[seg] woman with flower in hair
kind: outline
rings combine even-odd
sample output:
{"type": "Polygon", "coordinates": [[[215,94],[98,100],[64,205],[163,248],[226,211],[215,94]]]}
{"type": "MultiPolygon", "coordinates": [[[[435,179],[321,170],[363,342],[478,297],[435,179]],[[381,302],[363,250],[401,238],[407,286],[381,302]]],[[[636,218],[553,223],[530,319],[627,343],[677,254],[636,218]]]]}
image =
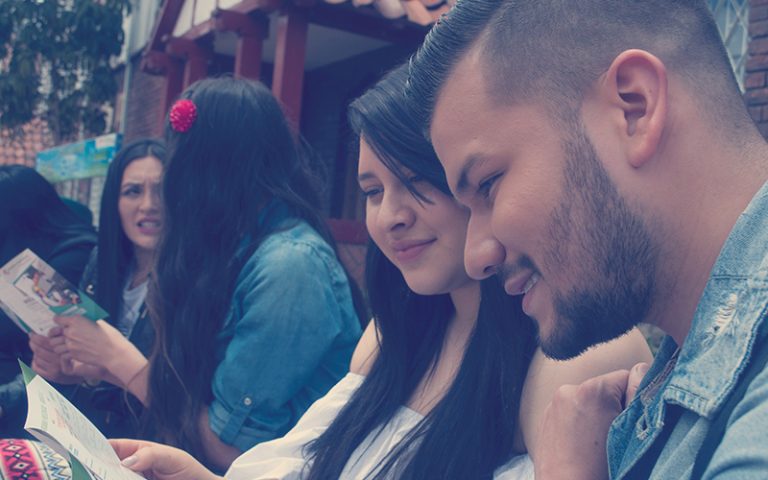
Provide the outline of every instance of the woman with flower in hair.
{"type": "Polygon", "coordinates": [[[214,469],[223,470],[242,452],[259,443],[286,434],[313,401],[322,396],[345,374],[361,330],[354,289],[335,252],[334,243],[318,211],[317,178],[306,163],[277,101],[264,86],[241,78],[204,79],[188,87],[170,111],[166,132],[168,155],[162,187],[164,219],[147,306],[157,334],[152,356],[133,355],[113,363],[132,373],[128,388],[146,407],[146,435],[188,451],[214,469]]]}

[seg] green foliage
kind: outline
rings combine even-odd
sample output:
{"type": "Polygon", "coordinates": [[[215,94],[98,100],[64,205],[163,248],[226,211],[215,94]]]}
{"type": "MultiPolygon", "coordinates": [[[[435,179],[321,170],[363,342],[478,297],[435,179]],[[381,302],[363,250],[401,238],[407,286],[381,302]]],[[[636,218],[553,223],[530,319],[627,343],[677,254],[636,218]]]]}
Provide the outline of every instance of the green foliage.
{"type": "Polygon", "coordinates": [[[9,128],[17,127],[38,116],[46,120],[55,137],[60,140],[75,138],[81,132],[87,135],[102,134],[106,128],[106,117],[103,107],[114,99],[117,87],[110,61],[115,56],[120,54],[124,37],[122,21],[130,6],[129,0],[0,0],[0,127],[9,128]]]}

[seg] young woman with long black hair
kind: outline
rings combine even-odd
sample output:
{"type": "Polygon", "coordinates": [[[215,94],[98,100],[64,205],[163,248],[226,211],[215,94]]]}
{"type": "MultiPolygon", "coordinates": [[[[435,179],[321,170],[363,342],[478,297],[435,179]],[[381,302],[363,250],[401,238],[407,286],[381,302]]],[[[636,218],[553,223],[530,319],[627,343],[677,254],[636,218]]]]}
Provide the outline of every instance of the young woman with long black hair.
{"type": "MultiPolygon", "coordinates": [[[[366,198],[366,220],[371,239],[366,275],[374,321],[368,328],[353,357],[350,373],[323,398],[314,404],[291,432],[281,439],[255,447],[237,459],[224,477],[228,479],[406,479],[531,478],[534,470],[526,452],[534,443],[543,411],[557,386],[650,359],[648,348],[638,331],[565,364],[549,361],[536,351],[536,335],[533,322],[522,314],[519,298],[507,296],[497,280],[473,281],[463,269],[463,252],[468,214],[450,195],[440,164],[401,99],[406,74],[401,68],[387,77],[350,106],[350,122],[360,137],[359,183],[366,198]]],[[[114,445],[125,464],[138,471],[147,471],[161,479],[181,478],[198,479],[216,478],[184,453],[154,444],[118,441],[114,445]]]]}
{"type": "Polygon", "coordinates": [[[318,210],[320,181],[302,155],[278,103],[265,86],[238,78],[203,79],[189,87],[170,111],[166,132],[169,152],[162,188],[164,207],[163,226],[148,303],[156,334],[155,350],[149,359],[134,354],[113,363],[125,373],[130,391],[146,405],[145,435],[187,450],[217,470],[227,468],[233,459],[253,445],[284,435],[315,400],[323,395],[345,374],[360,333],[362,309],[346,273],[335,253],[334,243],[318,210]]]}
{"type": "MultiPolygon", "coordinates": [[[[109,313],[108,317],[95,323],[81,316],[58,317],[56,321],[61,327],[61,334],[50,339],[54,352],[59,356],[63,374],[79,384],[72,393],[72,401],[105,435],[133,437],[139,435],[141,404],[125,395],[135,372],[125,368],[126,359],[133,357],[143,358],[150,354],[154,341],[154,331],[147,314],[146,301],[149,281],[163,221],[163,213],[160,190],[166,151],[164,143],[155,139],[140,139],[123,147],[111,163],[105,180],[100,209],[98,247],[92,253],[81,282],[81,288],[93,296],[97,303],[109,313]]],[[[57,380],[44,372],[43,377],[57,380]]]]}

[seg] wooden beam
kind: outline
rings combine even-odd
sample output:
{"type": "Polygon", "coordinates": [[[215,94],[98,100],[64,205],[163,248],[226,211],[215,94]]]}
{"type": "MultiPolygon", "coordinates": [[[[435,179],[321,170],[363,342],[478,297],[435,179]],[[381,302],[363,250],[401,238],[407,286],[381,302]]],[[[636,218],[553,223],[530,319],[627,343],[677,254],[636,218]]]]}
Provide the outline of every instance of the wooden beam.
{"type": "Polygon", "coordinates": [[[162,136],[165,128],[165,117],[173,103],[181,93],[183,89],[184,64],[181,60],[168,56],[169,59],[165,69],[166,83],[164,95],[164,105],[159,120],[159,126],[155,131],[158,136],[162,136]]]}
{"type": "Polygon", "coordinates": [[[192,27],[188,30],[182,34],[180,38],[183,38],[189,40],[199,40],[211,34],[215,29],[214,18],[210,18],[192,27]]]}
{"type": "Polygon", "coordinates": [[[153,75],[165,75],[170,61],[176,61],[171,56],[164,52],[151,50],[143,53],[141,63],[141,70],[153,75]]]}
{"type": "Polygon", "coordinates": [[[405,17],[401,19],[387,19],[378,14],[372,6],[355,7],[348,3],[334,5],[324,2],[319,2],[309,10],[309,19],[311,23],[331,28],[399,44],[420,45],[429,29],[413,23],[405,17]]]}
{"type": "Polygon", "coordinates": [[[231,6],[228,10],[244,13],[248,13],[257,10],[266,13],[270,13],[280,8],[281,0],[244,0],[239,3],[231,6]]]}
{"type": "Polygon", "coordinates": [[[265,15],[252,14],[248,14],[232,10],[222,9],[218,8],[212,12],[212,18],[214,21],[215,29],[219,31],[231,31],[242,36],[259,36],[266,38],[268,24],[268,20],[265,15]]]}
{"type": "Polygon", "coordinates": [[[236,48],[234,71],[235,78],[246,78],[258,81],[260,80],[260,74],[262,58],[263,44],[263,38],[256,36],[240,36],[237,41],[236,48]]]}
{"type": "Polygon", "coordinates": [[[184,0],[165,0],[162,7],[148,44],[148,50],[162,51],[163,47],[162,39],[173,31],[184,3],[184,0]]]}
{"type": "Polygon", "coordinates": [[[277,21],[277,32],[272,89],[275,96],[284,106],[288,117],[298,129],[300,124],[302,95],[308,28],[308,21],[306,9],[294,8],[280,15],[277,21]]]}
{"type": "Polygon", "coordinates": [[[203,47],[198,42],[184,38],[171,38],[166,40],[166,50],[168,54],[185,60],[183,78],[183,89],[191,84],[207,75],[208,63],[212,55],[212,49],[203,47]]]}
{"type": "Polygon", "coordinates": [[[234,31],[238,36],[236,47],[234,71],[235,77],[239,77],[259,80],[262,57],[263,43],[268,33],[268,20],[266,16],[259,14],[247,14],[232,10],[216,9],[212,15],[217,31],[234,31]]]}

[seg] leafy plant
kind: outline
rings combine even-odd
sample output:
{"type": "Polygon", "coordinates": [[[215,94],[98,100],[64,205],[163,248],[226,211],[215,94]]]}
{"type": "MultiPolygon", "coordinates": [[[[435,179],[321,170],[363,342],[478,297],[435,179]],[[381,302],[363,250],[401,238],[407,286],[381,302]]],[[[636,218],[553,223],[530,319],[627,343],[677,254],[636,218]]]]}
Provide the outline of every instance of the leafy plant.
{"type": "Polygon", "coordinates": [[[93,135],[103,133],[107,127],[105,106],[115,98],[117,86],[110,61],[121,52],[124,35],[122,28],[123,16],[130,7],[129,0],[0,0],[0,128],[17,128],[35,117],[44,119],[58,142],[83,135],[93,135]]]}

